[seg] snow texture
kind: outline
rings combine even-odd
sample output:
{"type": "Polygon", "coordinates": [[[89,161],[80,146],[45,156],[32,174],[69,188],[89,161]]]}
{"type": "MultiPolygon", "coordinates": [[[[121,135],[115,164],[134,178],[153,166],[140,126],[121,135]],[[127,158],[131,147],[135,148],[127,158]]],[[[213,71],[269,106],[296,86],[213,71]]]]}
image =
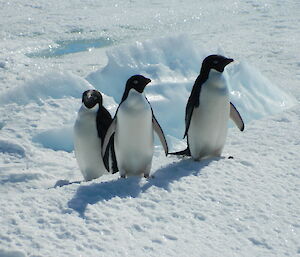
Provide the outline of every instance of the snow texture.
{"type": "Polygon", "coordinates": [[[300,128],[299,49],[300,35],[298,31],[300,5],[297,0],[277,1],[192,1],[92,1],[26,1],[0,2],[0,195],[0,257],[70,256],[199,256],[203,257],[262,256],[298,256],[300,252],[300,179],[300,128]],[[114,115],[128,77],[140,73],[153,79],[144,91],[166,135],[171,151],[184,149],[184,111],[186,102],[204,57],[215,52],[236,60],[225,69],[231,99],[247,123],[244,133],[231,126],[222,157],[195,162],[188,158],[166,157],[159,142],[155,147],[150,179],[135,177],[120,179],[118,174],[104,176],[89,182],[84,182],[74,157],[72,128],[81,102],[81,95],[84,90],[95,88],[103,92],[105,106],[114,115]]]}

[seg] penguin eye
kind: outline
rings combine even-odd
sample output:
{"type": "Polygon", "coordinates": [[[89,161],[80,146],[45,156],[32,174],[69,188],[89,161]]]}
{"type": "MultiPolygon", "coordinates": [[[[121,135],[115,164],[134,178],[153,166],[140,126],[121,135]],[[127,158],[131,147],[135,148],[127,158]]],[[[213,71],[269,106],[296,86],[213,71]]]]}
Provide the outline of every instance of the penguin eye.
{"type": "Polygon", "coordinates": [[[220,62],[218,60],[214,60],[213,63],[214,64],[218,64],[220,62]]]}
{"type": "Polygon", "coordinates": [[[134,79],[133,84],[137,85],[139,83],[138,80],[135,80],[134,79]]]}

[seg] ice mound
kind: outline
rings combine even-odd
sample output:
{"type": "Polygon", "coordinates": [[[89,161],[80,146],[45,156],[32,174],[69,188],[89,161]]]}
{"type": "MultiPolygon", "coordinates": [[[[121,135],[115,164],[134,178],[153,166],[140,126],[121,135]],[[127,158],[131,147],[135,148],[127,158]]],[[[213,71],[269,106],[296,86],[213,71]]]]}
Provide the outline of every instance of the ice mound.
{"type": "Polygon", "coordinates": [[[246,122],[279,112],[296,104],[296,99],[285,92],[283,88],[279,88],[268,79],[262,75],[260,71],[246,62],[242,62],[228,67],[227,72],[227,76],[231,100],[239,110],[242,115],[245,122],[246,122]]]}
{"type": "Polygon", "coordinates": [[[117,47],[107,51],[108,63],[104,68],[90,74],[86,79],[104,93],[113,97],[118,103],[121,99],[125,83],[130,76],[137,74],[141,74],[150,78],[156,82],[171,82],[171,83],[189,80],[195,76],[200,68],[199,66],[200,62],[207,54],[205,51],[196,51],[191,42],[186,35],[149,40],[142,42],[135,42],[133,45],[117,47]]]}
{"type": "Polygon", "coordinates": [[[33,137],[33,141],[42,145],[43,147],[52,149],[56,151],[60,150],[68,152],[72,152],[74,147],[73,146],[73,127],[72,125],[68,125],[61,128],[57,128],[44,131],[38,134],[33,137]]]}
{"type": "MultiPolygon", "coordinates": [[[[194,82],[199,73],[202,61],[207,55],[216,53],[210,53],[203,49],[196,49],[189,38],[185,35],[150,40],[143,42],[136,42],[134,45],[118,47],[107,52],[108,60],[108,64],[102,69],[90,74],[86,79],[98,89],[105,94],[113,97],[118,104],[122,96],[126,81],[131,75],[140,74],[147,76],[152,79],[152,83],[146,87],[145,92],[153,108],[159,122],[167,135],[180,139],[183,135],[184,131],[184,116],[186,103],[194,82]]],[[[249,64],[243,62],[227,66],[227,77],[229,84],[230,95],[233,102],[239,110],[244,120],[247,122],[278,112],[295,104],[296,100],[282,89],[273,84],[256,69],[249,64]]]]}
{"type": "Polygon", "coordinates": [[[59,99],[65,97],[70,97],[81,98],[82,92],[88,89],[93,88],[87,81],[71,73],[54,72],[50,72],[43,75],[25,83],[21,85],[8,90],[0,95],[0,104],[15,103],[23,105],[32,102],[39,102],[42,100],[50,98],[59,99]]]}

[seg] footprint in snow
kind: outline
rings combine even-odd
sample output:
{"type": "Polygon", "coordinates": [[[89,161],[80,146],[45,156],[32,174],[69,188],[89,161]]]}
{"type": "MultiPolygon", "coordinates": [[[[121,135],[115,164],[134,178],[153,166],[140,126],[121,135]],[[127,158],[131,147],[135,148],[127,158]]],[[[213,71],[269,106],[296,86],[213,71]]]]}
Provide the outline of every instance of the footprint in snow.
{"type": "Polygon", "coordinates": [[[25,156],[25,149],[20,145],[16,143],[5,140],[1,140],[0,138],[0,153],[8,154],[11,155],[15,156],[19,158],[24,158],[25,156]]]}

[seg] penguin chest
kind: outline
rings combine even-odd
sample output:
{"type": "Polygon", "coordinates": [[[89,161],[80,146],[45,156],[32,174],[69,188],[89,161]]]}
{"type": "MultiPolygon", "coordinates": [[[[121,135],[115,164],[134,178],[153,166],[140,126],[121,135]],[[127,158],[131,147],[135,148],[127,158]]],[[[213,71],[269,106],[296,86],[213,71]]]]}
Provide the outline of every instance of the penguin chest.
{"type": "Polygon", "coordinates": [[[101,156],[101,140],[98,136],[97,128],[96,123],[96,112],[91,112],[79,111],[77,119],[74,126],[74,145],[75,155],[80,169],[85,179],[85,180],[89,180],[100,177],[102,175],[106,172],[101,156]]]}
{"type": "Polygon", "coordinates": [[[194,108],[188,133],[189,144],[192,156],[196,159],[200,159],[207,156],[219,156],[221,153],[226,140],[230,107],[228,91],[225,83],[224,84],[213,85],[205,83],[201,89],[200,98],[200,103],[199,107],[194,108]]]}
{"type": "Polygon", "coordinates": [[[115,135],[115,148],[118,164],[120,169],[124,169],[127,173],[134,173],[132,174],[142,173],[146,167],[152,161],[153,151],[153,141],[152,116],[151,108],[148,102],[142,94],[133,92],[130,92],[126,100],[120,105],[117,115],[117,123],[115,135]]]}

